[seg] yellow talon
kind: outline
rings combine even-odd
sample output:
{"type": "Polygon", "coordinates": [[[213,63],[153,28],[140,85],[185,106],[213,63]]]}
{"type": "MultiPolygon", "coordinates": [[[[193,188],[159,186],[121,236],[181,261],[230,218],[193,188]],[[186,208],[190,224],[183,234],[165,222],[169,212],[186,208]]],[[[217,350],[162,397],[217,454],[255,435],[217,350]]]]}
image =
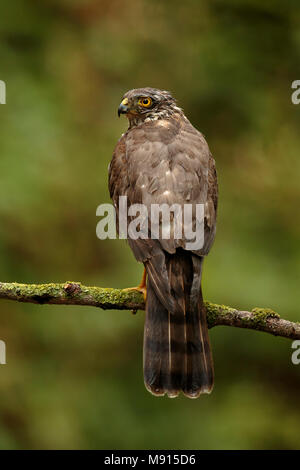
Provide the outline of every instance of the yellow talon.
{"type": "Polygon", "coordinates": [[[143,294],[144,300],[146,303],[147,294],[146,279],[147,275],[145,267],[143,273],[143,274],[141,282],[138,287],[134,287],[123,289],[126,290],[135,290],[140,292],[143,294]]]}

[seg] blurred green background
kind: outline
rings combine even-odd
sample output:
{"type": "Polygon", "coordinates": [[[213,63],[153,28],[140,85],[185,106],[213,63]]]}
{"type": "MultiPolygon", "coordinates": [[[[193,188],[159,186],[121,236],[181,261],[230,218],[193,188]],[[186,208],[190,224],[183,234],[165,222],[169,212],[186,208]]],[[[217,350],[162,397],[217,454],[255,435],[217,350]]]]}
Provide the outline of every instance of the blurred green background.
{"type": "MultiPolygon", "coordinates": [[[[297,1],[225,0],[148,1],[144,0],[15,0],[0,7],[0,78],[7,84],[7,105],[0,105],[0,280],[21,282],[80,281],[88,285],[123,287],[137,285],[142,271],[124,241],[101,241],[96,238],[96,206],[109,200],[107,185],[107,168],[114,146],[127,124],[125,119],[117,120],[117,107],[124,92],[135,87],[151,86],[171,90],[194,125],[205,134],[216,160],[219,177],[220,197],[217,238],[204,268],[204,295],[207,300],[246,309],[258,306],[273,308],[288,319],[299,321],[300,246],[299,241],[300,107],[291,103],[291,82],[300,78],[300,10],[297,1]]],[[[216,377],[213,394],[193,401],[183,397],[173,400],[153,397],[144,388],[142,374],[143,311],[134,316],[127,312],[103,311],[88,307],[40,306],[0,301],[0,338],[7,344],[7,365],[0,366],[0,448],[17,448],[206,449],[287,449],[300,448],[299,421],[300,366],[291,364],[291,342],[258,332],[222,327],[211,330],[216,377]]]]}

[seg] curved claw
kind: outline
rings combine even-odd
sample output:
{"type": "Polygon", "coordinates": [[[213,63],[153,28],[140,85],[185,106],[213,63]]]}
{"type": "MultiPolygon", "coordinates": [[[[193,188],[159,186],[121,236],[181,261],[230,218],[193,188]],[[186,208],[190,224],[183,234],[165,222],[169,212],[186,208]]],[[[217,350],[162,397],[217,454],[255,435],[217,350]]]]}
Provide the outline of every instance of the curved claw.
{"type": "Polygon", "coordinates": [[[144,300],[146,303],[147,295],[146,279],[147,275],[145,267],[144,270],[141,282],[139,286],[135,287],[127,288],[123,290],[134,290],[138,291],[143,294],[144,300]]]}

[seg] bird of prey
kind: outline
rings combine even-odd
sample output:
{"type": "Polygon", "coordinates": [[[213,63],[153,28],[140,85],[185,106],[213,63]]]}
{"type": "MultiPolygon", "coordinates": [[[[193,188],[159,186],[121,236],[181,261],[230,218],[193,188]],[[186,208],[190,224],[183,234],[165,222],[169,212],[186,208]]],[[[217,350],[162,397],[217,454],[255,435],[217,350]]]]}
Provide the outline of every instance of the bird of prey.
{"type": "MultiPolygon", "coordinates": [[[[208,253],[215,237],[218,190],[215,163],[204,136],[194,128],[169,92],[147,87],[129,91],[124,95],[117,114],[126,114],[130,125],[116,145],[109,168],[109,190],[118,216],[120,195],[128,198],[128,205],[143,204],[148,208],[155,204],[203,205],[204,209],[203,225],[204,243],[196,249],[187,249],[187,238],[175,238],[173,231],[168,239],[162,236],[154,237],[127,238],[136,260],[143,263],[145,267],[142,284],[137,288],[146,293],[146,311],[144,331],[144,381],[146,387],[153,395],[175,397],[181,392],[188,397],[196,398],[203,393],[210,393],[213,387],[214,373],[206,316],[201,287],[201,279],[203,259],[208,253]]],[[[132,219],[128,215],[127,224],[132,219]]],[[[186,228],[184,218],[182,228],[186,228]]],[[[151,222],[149,213],[149,228],[151,222]]],[[[193,227],[196,221],[192,219],[193,227]]]]}

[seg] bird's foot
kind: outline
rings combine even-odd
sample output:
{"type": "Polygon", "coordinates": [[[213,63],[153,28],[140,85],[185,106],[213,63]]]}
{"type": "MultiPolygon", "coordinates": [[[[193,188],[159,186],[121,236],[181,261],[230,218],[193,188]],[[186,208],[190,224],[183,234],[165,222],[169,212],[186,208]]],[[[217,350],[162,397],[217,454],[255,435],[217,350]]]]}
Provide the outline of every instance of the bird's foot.
{"type": "Polygon", "coordinates": [[[145,287],[137,286],[135,287],[127,288],[123,289],[127,291],[133,291],[131,290],[137,291],[143,294],[144,300],[146,303],[147,293],[147,288],[145,287]]]}
{"type": "Polygon", "coordinates": [[[138,287],[134,287],[123,289],[128,291],[133,290],[138,291],[143,294],[144,300],[146,302],[147,295],[146,278],[146,269],[144,269],[144,270],[141,282],[138,287]]]}

